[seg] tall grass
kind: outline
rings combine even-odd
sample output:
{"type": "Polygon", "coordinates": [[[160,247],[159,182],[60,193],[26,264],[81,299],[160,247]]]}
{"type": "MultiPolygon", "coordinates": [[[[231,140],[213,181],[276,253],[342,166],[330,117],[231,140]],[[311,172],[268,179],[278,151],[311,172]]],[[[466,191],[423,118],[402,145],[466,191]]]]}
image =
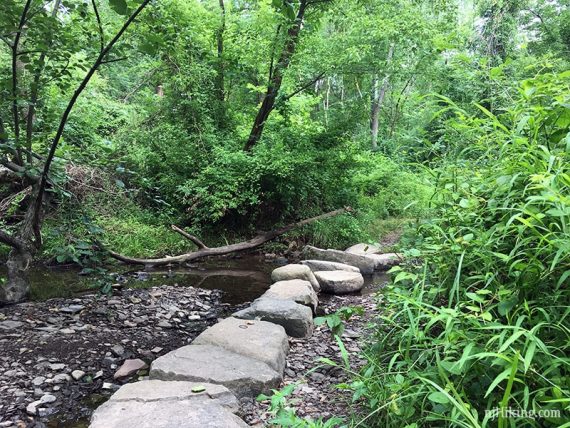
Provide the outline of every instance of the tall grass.
{"type": "Polygon", "coordinates": [[[465,151],[462,158],[441,168],[437,175],[437,217],[420,227],[418,245],[408,253],[423,262],[395,269],[393,283],[384,294],[384,314],[379,318],[375,343],[367,352],[369,364],[354,382],[355,400],[361,401],[367,410],[357,425],[384,427],[523,427],[570,426],[570,205],[570,72],[556,75],[548,74],[522,83],[519,100],[505,113],[497,116],[479,105],[482,115],[473,118],[454,106],[455,117],[448,125],[465,138],[465,151]]]}

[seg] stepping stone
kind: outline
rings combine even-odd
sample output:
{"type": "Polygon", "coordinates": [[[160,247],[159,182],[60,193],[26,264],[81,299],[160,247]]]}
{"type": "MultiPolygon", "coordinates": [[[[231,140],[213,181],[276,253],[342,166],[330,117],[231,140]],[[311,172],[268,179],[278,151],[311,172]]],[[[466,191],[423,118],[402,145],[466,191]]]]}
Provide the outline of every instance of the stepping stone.
{"type": "Polygon", "coordinates": [[[104,404],[97,409],[92,416],[90,428],[164,428],[177,427],[186,428],[219,427],[239,428],[248,426],[241,419],[234,414],[238,411],[239,405],[236,397],[224,386],[205,383],[198,383],[178,381],[165,382],[158,380],[148,380],[124,385],[104,404]]]}
{"type": "Polygon", "coordinates": [[[362,243],[351,246],[345,250],[345,252],[359,255],[363,255],[380,254],[382,251],[380,247],[374,245],[362,243]]]}
{"type": "Polygon", "coordinates": [[[310,268],[307,266],[300,264],[290,264],[277,268],[272,272],[271,277],[272,281],[276,282],[280,281],[297,279],[304,280],[310,282],[313,287],[314,291],[318,292],[320,291],[319,284],[310,268]]]}
{"type": "Polygon", "coordinates": [[[218,346],[206,345],[196,345],[192,344],[170,352],[152,362],[149,378],[167,381],[174,380],[211,383],[226,386],[237,398],[254,397],[262,393],[268,393],[279,385],[282,379],[282,375],[260,360],[238,354],[218,346]]]}
{"type": "Polygon", "coordinates": [[[374,273],[376,263],[375,260],[366,256],[349,253],[343,251],[331,249],[325,250],[310,246],[305,246],[303,252],[306,259],[314,259],[341,263],[350,265],[359,268],[361,274],[365,275],[374,273]]]}
{"type": "Polygon", "coordinates": [[[392,267],[400,264],[403,260],[403,255],[398,253],[387,253],[383,254],[373,254],[365,256],[374,260],[375,266],[375,270],[388,270],[392,267]]]}
{"type": "Polygon", "coordinates": [[[308,266],[313,272],[320,271],[329,271],[340,270],[352,272],[360,272],[360,269],[357,267],[342,263],[318,260],[305,260],[300,262],[308,266]]]}
{"type": "Polygon", "coordinates": [[[272,285],[269,290],[262,295],[262,298],[266,298],[293,301],[300,304],[308,306],[315,312],[318,305],[318,298],[312,286],[308,281],[300,280],[287,280],[277,282],[272,285]]]}
{"type": "Polygon", "coordinates": [[[218,346],[232,352],[261,361],[279,373],[283,372],[289,347],[287,334],[282,326],[264,321],[247,321],[235,318],[229,317],[210,327],[193,340],[192,344],[199,345],[211,345],[218,346]]]}
{"type": "Polygon", "coordinates": [[[312,311],[309,307],[295,303],[294,301],[273,299],[263,297],[254,301],[251,306],[243,310],[237,312],[232,316],[243,319],[252,320],[258,319],[281,325],[289,336],[300,338],[310,337],[314,329],[312,311]]]}
{"type": "Polygon", "coordinates": [[[363,287],[364,283],[364,279],[360,273],[341,271],[319,271],[314,273],[321,285],[323,292],[331,294],[346,294],[360,291],[363,287]]]}

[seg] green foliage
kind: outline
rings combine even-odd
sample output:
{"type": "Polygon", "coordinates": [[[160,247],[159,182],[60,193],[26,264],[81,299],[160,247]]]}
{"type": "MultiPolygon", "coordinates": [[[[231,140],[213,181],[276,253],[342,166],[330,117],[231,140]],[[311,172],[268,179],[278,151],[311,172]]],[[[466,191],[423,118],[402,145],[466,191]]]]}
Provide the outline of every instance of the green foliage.
{"type": "Polygon", "coordinates": [[[438,172],[436,217],[420,227],[418,246],[408,256],[423,258],[423,266],[393,269],[394,283],[384,294],[387,312],[378,320],[378,343],[368,351],[369,364],[359,377],[358,395],[365,398],[371,412],[365,419],[368,426],[457,426],[474,427],[497,426],[557,426],[568,418],[570,398],[569,319],[570,237],[569,233],[570,195],[569,161],[570,149],[570,72],[559,74],[545,74],[522,82],[518,99],[509,110],[497,117],[479,105],[481,116],[472,117],[459,114],[448,123],[452,130],[460,128],[482,154],[478,158],[447,164],[438,172]],[[557,410],[560,417],[506,419],[501,411],[496,421],[488,411],[508,408],[530,411],[557,410]]]}
{"type": "Polygon", "coordinates": [[[345,322],[349,321],[354,315],[361,315],[364,313],[364,309],[361,307],[342,307],[335,312],[331,314],[324,316],[315,318],[314,322],[316,326],[322,325],[326,323],[330,330],[333,336],[342,336],[345,328],[345,322]]]}
{"type": "Polygon", "coordinates": [[[315,421],[308,418],[302,418],[296,415],[296,410],[289,405],[295,403],[288,399],[300,385],[294,383],[286,386],[280,390],[272,390],[273,394],[271,396],[261,395],[256,400],[263,401],[269,400],[270,404],[268,410],[272,418],[269,422],[269,426],[299,428],[329,428],[345,426],[342,419],[333,417],[325,421],[323,417],[315,421]]]}

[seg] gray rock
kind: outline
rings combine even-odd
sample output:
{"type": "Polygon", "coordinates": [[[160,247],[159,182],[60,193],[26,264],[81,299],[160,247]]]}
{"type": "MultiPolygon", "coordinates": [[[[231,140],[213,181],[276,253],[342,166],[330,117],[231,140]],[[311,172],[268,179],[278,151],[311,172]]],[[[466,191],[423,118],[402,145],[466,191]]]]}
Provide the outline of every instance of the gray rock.
{"type": "Polygon", "coordinates": [[[364,280],[361,274],[359,273],[343,271],[319,271],[314,273],[321,285],[323,292],[331,294],[343,294],[355,292],[361,290],[364,284],[364,280]]]}
{"type": "Polygon", "coordinates": [[[359,243],[361,244],[356,244],[346,249],[345,252],[361,255],[379,254],[382,251],[380,247],[374,245],[363,243],[359,243]]]}
{"type": "Polygon", "coordinates": [[[207,427],[216,428],[245,428],[249,426],[237,416],[222,406],[205,401],[196,403],[194,399],[181,400],[144,402],[133,400],[123,402],[110,401],[99,407],[92,417],[90,428],[201,428],[207,427]]]}
{"type": "Polygon", "coordinates": [[[310,246],[306,246],[303,251],[303,254],[306,259],[314,259],[341,263],[350,265],[359,268],[361,274],[372,274],[374,271],[376,263],[373,259],[366,256],[349,253],[343,251],[331,249],[321,249],[310,246]]]}
{"type": "Polygon", "coordinates": [[[357,267],[337,262],[324,261],[320,260],[305,260],[300,262],[308,266],[313,272],[318,271],[329,271],[340,270],[352,272],[360,272],[360,269],[357,267]]]}
{"type": "Polygon", "coordinates": [[[148,366],[143,360],[137,359],[126,359],[120,368],[116,371],[114,375],[114,379],[118,379],[124,377],[130,376],[140,370],[147,368],[148,366]]]}
{"type": "Polygon", "coordinates": [[[49,369],[54,371],[58,371],[62,370],[66,368],[66,364],[62,363],[52,363],[48,365],[49,369]]]}
{"type": "Polygon", "coordinates": [[[282,266],[272,271],[271,277],[272,281],[276,282],[286,280],[300,279],[310,282],[316,292],[320,291],[319,284],[310,268],[307,266],[299,264],[287,264],[289,265],[282,266]]]}
{"type": "Polygon", "coordinates": [[[235,353],[218,346],[206,345],[190,345],[178,349],[158,358],[152,363],[149,378],[168,381],[175,380],[211,383],[225,386],[239,398],[246,397],[255,397],[261,393],[267,393],[273,388],[277,387],[281,381],[281,374],[259,360],[235,353]]]}
{"type": "Polygon", "coordinates": [[[78,380],[82,379],[85,375],[86,374],[84,371],[80,370],[73,370],[71,374],[72,378],[77,381],[78,380]]]}
{"type": "Polygon", "coordinates": [[[284,300],[290,300],[310,307],[315,312],[318,305],[318,298],[310,282],[302,280],[288,280],[284,281],[275,282],[265,294],[261,297],[266,298],[284,300]]]}
{"type": "Polygon", "coordinates": [[[309,307],[295,303],[294,301],[273,299],[263,297],[254,301],[251,306],[234,314],[238,318],[252,320],[258,319],[264,321],[268,321],[283,326],[287,334],[293,337],[302,338],[311,336],[313,331],[313,321],[312,312],[309,307]]]}
{"type": "Polygon", "coordinates": [[[399,264],[403,261],[403,255],[398,253],[387,253],[383,254],[374,254],[366,256],[374,261],[375,265],[375,270],[389,270],[390,268],[399,264]]]}
{"type": "Polygon", "coordinates": [[[23,322],[10,320],[6,320],[4,321],[0,321],[0,329],[9,330],[16,329],[23,326],[24,324],[23,322]]]}
{"type": "Polygon", "coordinates": [[[239,404],[236,397],[227,388],[222,385],[207,383],[180,381],[145,380],[124,385],[109,399],[122,402],[131,400],[135,400],[147,402],[156,401],[183,400],[192,399],[197,401],[202,400],[207,400],[220,405],[235,413],[239,410],[239,404]]]}
{"type": "Polygon", "coordinates": [[[32,385],[36,386],[40,386],[41,385],[45,382],[46,378],[42,376],[37,376],[39,377],[35,377],[32,381],[32,385]]]}
{"type": "Polygon", "coordinates": [[[70,381],[71,381],[71,377],[67,374],[63,373],[62,374],[58,374],[53,377],[52,379],[53,383],[59,384],[62,383],[66,383],[70,381]]]}
{"type": "Polygon", "coordinates": [[[41,399],[28,404],[26,408],[26,412],[31,415],[35,415],[38,414],[38,407],[42,406],[46,404],[52,403],[56,401],[56,397],[50,394],[45,394],[41,399]]]}
{"type": "Polygon", "coordinates": [[[263,362],[281,374],[284,370],[286,355],[289,349],[288,338],[283,327],[266,321],[247,321],[230,317],[207,329],[193,340],[194,345],[212,345],[221,347],[237,354],[243,355],[263,362]]]}
{"type": "Polygon", "coordinates": [[[124,347],[121,345],[117,345],[119,344],[112,346],[111,351],[112,353],[119,357],[123,355],[125,351],[124,347]]]}
{"type": "Polygon", "coordinates": [[[73,314],[79,312],[85,308],[85,306],[81,305],[68,305],[70,306],[66,306],[59,309],[59,311],[65,313],[69,313],[73,314]]]}

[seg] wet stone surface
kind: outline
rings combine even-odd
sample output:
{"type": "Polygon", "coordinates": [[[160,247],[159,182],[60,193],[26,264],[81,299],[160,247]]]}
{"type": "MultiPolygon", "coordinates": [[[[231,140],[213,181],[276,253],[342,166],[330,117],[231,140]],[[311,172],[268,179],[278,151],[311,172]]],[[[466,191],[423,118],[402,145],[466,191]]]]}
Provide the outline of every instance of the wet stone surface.
{"type": "Polygon", "coordinates": [[[121,385],[135,380],[147,374],[146,366],[161,355],[187,344],[207,327],[216,323],[218,318],[228,316],[236,307],[221,303],[222,293],[217,290],[208,290],[190,287],[159,286],[146,289],[124,289],[111,296],[85,295],[79,298],[55,299],[0,308],[0,427],[75,427],[87,422],[95,406],[107,399],[121,385]],[[119,369],[128,360],[138,360],[138,370],[124,370],[116,376],[119,369]]]}

